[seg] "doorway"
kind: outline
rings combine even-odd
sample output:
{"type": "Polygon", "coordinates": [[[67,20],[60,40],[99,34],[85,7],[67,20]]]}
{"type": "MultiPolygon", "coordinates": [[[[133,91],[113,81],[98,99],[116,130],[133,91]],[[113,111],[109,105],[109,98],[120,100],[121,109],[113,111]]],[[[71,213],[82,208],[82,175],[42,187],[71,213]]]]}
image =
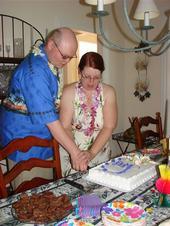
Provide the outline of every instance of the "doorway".
{"type": "Polygon", "coordinates": [[[97,44],[97,34],[84,31],[74,30],[75,33],[78,41],[78,43],[77,58],[73,58],[64,68],[64,85],[66,85],[75,82],[79,80],[78,71],[78,66],[81,56],[87,52],[91,51],[96,52],[98,51],[97,44]]]}

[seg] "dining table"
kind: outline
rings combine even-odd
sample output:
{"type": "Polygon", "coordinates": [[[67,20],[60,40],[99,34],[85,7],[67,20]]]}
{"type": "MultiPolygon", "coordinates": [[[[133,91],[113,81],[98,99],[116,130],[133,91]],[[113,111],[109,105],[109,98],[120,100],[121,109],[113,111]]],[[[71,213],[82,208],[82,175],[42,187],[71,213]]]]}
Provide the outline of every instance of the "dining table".
{"type": "MultiPolygon", "coordinates": [[[[88,172],[78,172],[50,183],[24,192],[30,195],[40,193],[47,191],[51,191],[57,196],[64,194],[67,194],[69,197],[74,208],[75,207],[77,198],[85,194],[93,194],[97,195],[100,199],[102,203],[108,203],[114,201],[118,201],[122,200],[126,202],[131,202],[135,204],[140,205],[146,212],[147,219],[146,217],[147,226],[151,226],[158,225],[167,219],[170,219],[170,208],[162,207],[158,206],[159,193],[156,189],[155,184],[157,177],[154,177],[134,190],[130,192],[123,192],[88,181],[86,178],[88,172]]],[[[18,201],[23,193],[19,194],[16,194],[0,200],[0,225],[7,226],[21,225],[24,226],[31,225],[29,224],[20,222],[13,214],[12,208],[12,204],[18,201]]],[[[74,210],[64,219],[67,220],[76,219],[85,221],[94,225],[101,226],[103,225],[101,216],[84,219],[80,219],[75,210],[74,210]]],[[[40,224],[43,225],[56,226],[60,224],[60,222],[55,222],[47,224],[40,224]]],[[[36,223],[32,225],[37,225],[36,223]]]]}
{"type": "MultiPolygon", "coordinates": [[[[112,140],[116,141],[118,145],[122,155],[126,154],[127,153],[132,150],[129,150],[129,145],[132,144],[136,146],[136,141],[134,136],[125,136],[124,133],[126,132],[120,132],[118,133],[113,133],[112,136],[112,140]],[[124,144],[126,145],[123,145],[124,144]]],[[[160,142],[159,142],[158,138],[157,138],[150,136],[146,139],[145,143],[145,147],[152,148],[152,149],[157,148],[161,148],[160,142]]]]}

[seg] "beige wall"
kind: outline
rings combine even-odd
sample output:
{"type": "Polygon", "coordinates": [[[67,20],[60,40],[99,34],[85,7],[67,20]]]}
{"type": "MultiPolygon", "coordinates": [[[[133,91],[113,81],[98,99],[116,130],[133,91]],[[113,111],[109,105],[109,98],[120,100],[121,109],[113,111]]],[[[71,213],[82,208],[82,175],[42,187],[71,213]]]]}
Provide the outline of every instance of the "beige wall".
{"type": "MultiPolygon", "coordinates": [[[[141,102],[133,95],[134,87],[137,77],[137,72],[135,69],[134,64],[136,56],[134,53],[121,53],[109,49],[100,42],[99,45],[99,51],[104,57],[106,69],[104,73],[104,81],[114,86],[117,93],[119,112],[119,119],[116,132],[129,127],[128,116],[151,114],[161,110],[161,72],[160,57],[155,57],[151,58],[148,68],[148,72],[150,81],[150,87],[151,97],[143,102],[141,102]]],[[[78,0],[0,0],[0,13],[12,15],[21,18],[34,25],[44,36],[47,27],[50,30],[60,26],[67,26],[77,30],[84,30],[90,32],[98,31],[98,21],[86,16],[91,11],[91,7],[84,5],[78,0]],[[95,29],[92,27],[95,23],[95,29]]],[[[135,42],[131,42],[132,38],[127,28],[123,28],[121,32],[120,31],[124,23],[124,18],[121,12],[122,8],[122,1],[120,0],[111,6],[107,6],[106,8],[111,14],[103,19],[106,32],[110,39],[114,40],[124,46],[136,46],[135,42]],[[127,36],[130,41],[125,40],[123,35],[127,36]],[[116,22],[114,22],[114,17],[116,17],[116,22]]],[[[159,6],[161,1],[160,11],[170,8],[169,4],[169,0],[155,0],[159,6]]],[[[161,17],[161,23],[159,24],[159,19],[155,19],[154,24],[158,23],[158,27],[151,33],[158,32],[165,21],[163,14],[161,17]]],[[[153,33],[152,37],[154,37],[153,33]]]]}
{"type": "MultiPolygon", "coordinates": [[[[150,98],[146,100],[143,102],[139,101],[136,97],[133,96],[135,81],[137,78],[137,72],[134,67],[134,65],[136,58],[135,54],[130,54],[128,53],[125,58],[125,66],[126,70],[124,75],[125,79],[125,97],[124,102],[125,106],[124,117],[125,119],[127,115],[132,116],[139,115],[144,115],[148,114],[153,115],[157,111],[161,111],[159,112],[163,113],[163,110],[161,109],[164,96],[163,98],[161,91],[162,87],[161,86],[163,81],[162,67],[165,66],[161,64],[163,56],[155,57],[150,57],[149,60],[148,71],[148,75],[150,82],[149,90],[151,94],[150,98]]],[[[149,37],[154,38],[155,38],[157,34],[161,32],[161,30],[164,26],[167,21],[164,12],[170,9],[170,1],[168,0],[155,0],[159,9],[161,13],[160,17],[151,20],[152,26],[153,24],[155,28],[149,32],[149,37]]],[[[124,125],[127,127],[128,121],[126,120],[124,125]]],[[[164,115],[162,114],[163,122],[164,120],[164,115]]]]}

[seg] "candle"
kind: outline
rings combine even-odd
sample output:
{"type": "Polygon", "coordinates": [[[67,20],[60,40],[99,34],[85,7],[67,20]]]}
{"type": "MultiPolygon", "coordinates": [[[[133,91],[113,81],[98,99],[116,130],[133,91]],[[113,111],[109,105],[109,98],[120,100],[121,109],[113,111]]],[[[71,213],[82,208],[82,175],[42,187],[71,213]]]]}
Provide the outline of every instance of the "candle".
{"type": "Polygon", "coordinates": [[[104,5],[103,0],[97,0],[98,5],[97,3],[98,12],[99,11],[103,11],[104,9],[104,5]]]}
{"type": "Polygon", "coordinates": [[[150,25],[149,16],[149,12],[144,12],[144,26],[149,26],[150,25]]]}
{"type": "Polygon", "coordinates": [[[170,168],[170,138],[168,138],[168,165],[170,168]]]}
{"type": "Polygon", "coordinates": [[[48,28],[46,28],[45,33],[46,38],[48,34],[48,28]]]}
{"type": "Polygon", "coordinates": [[[34,28],[30,27],[30,34],[31,46],[32,46],[34,41],[33,40],[33,29],[34,28]]]}

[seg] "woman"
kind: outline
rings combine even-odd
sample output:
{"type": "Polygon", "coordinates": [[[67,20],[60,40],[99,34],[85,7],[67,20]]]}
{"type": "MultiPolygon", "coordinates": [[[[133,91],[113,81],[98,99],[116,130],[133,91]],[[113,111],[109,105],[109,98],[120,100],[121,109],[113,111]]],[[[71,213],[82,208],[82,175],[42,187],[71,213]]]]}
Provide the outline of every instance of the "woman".
{"type": "MultiPolygon", "coordinates": [[[[66,131],[78,146],[80,150],[85,151],[89,160],[89,167],[94,166],[102,162],[109,160],[111,155],[111,150],[109,146],[109,139],[116,125],[117,121],[117,110],[116,95],[114,89],[109,85],[102,83],[102,74],[105,68],[103,59],[101,55],[95,52],[88,52],[83,55],[80,61],[78,68],[80,79],[80,81],[69,85],[64,89],[61,101],[60,115],[60,119],[66,131]]],[[[73,172],[70,162],[69,155],[63,150],[60,151],[63,176],[65,176],[73,172]]]]}

